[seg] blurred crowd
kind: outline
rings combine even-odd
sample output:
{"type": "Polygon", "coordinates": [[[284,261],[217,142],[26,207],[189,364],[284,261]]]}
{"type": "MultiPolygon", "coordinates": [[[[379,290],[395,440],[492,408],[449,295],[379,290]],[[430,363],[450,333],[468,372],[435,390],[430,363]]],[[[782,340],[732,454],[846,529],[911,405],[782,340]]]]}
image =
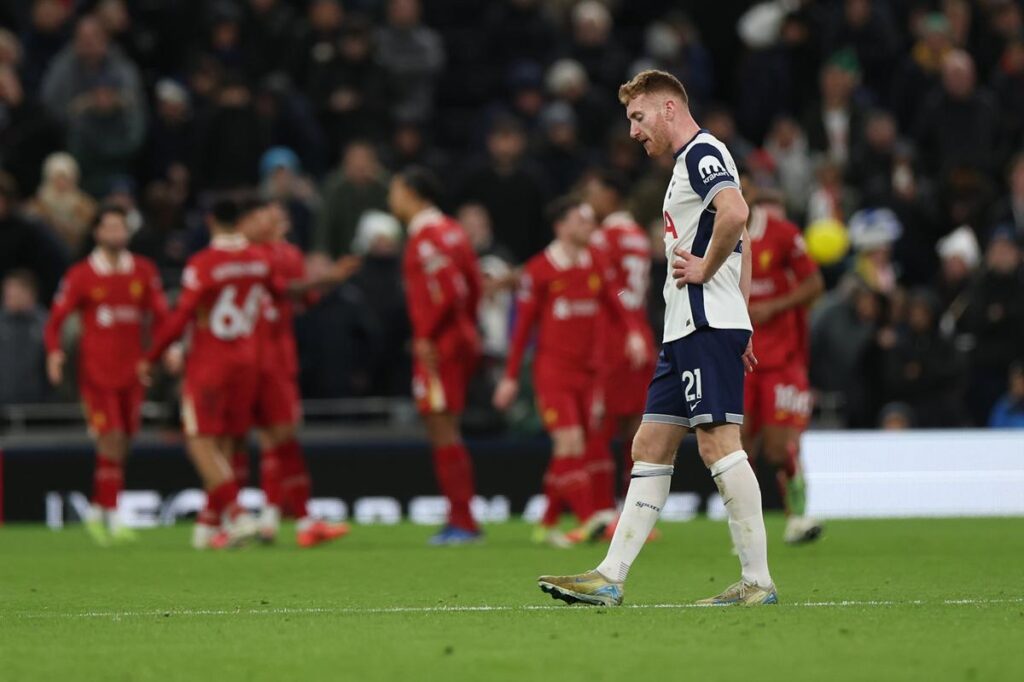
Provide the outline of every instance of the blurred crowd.
{"type": "MultiPolygon", "coordinates": [[[[43,374],[41,331],[47,305],[67,265],[90,250],[89,224],[100,202],[114,203],[128,210],[134,250],[155,260],[172,292],[187,258],[206,243],[201,214],[215,193],[247,187],[288,209],[292,240],[307,253],[310,270],[329,267],[330,259],[349,251],[365,257],[361,272],[298,321],[305,396],[312,398],[408,394],[408,331],[398,270],[404,230],[386,211],[388,174],[414,162],[435,170],[447,182],[445,209],[460,217],[479,253],[486,276],[501,278],[550,240],[542,208],[598,167],[613,169],[631,180],[630,209],[653,237],[651,321],[660,326],[661,204],[673,158],[648,160],[632,140],[615,95],[618,85],[643,67],[670,70],[687,86],[697,121],[725,142],[751,178],[780,192],[790,217],[802,227],[825,226],[830,248],[809,244],[824,267],[829,290],[812,311],[812,380],[826,421],[859,429],[1023,424],[1024,412],[1024,6],[1021,0],[783,0],[702,4],[648,0],[0,0],[0,276],[0,404],[53,400],[43,374]]],[[[482,311],[487,353],[499,363],[507,345],[510,296],[497,292],[482,311]]]]}

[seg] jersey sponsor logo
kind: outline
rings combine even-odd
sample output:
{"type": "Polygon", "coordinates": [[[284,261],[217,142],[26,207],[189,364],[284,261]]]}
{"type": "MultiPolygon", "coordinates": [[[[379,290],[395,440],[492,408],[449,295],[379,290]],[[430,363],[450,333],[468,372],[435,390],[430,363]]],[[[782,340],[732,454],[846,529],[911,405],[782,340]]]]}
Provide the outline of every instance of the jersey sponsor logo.
{"type": "Polygon", "coordinates": [[[258,260],[254,261],[244,261],[224,263],[213,268],[211,276],[214,281],[220,281],[245,277],[266,277],[269,273],[269,265],[265,261],[258,260]]]}
{"type": "Polygon", "coordinates": [[[118,324],[133,324],[139,322],[141,317],[139,309],[135,306],[127,305],[104,305],[97,306],[96,313],[96,320],[98,325],[103,328],[108,328],[118,324]]]}
{"type": "Polygon", "coordinates": [[[775,412],[792,414],[802,416],[810,416],[812,409],[812,397],[810,391],[803,391],[793,385],[775,385],[775,412]]]}
{"type": "Polygon", "coordinates": [[[775,281],[769,278],[754,278],[751,283],[751,296],[760,297],[768,296],[775,293],[775,281]]]}
{"type": "Polygon", "coordinates": [[[670,214],[666,210],[664,213],[665,231],[666,235],[672,234],[671,235],[673,239],[678,239],[678,235],[675,227],[674,222],[670,214]]]}
{"type": "Polygon", "coordinates": [[[572,300],[560,297],[553,302],[552,308],[554,317],[559,320],[566,320],[575,317],[591,317],[596,315],[599,309],[598,301],[592,300],[572,300]]]}
{"type": "Polygon", "coordinates": [[[730,177],[729,173],[726,169],[721,160],[714,156],[709,154],[700,159],[698,163],[698,171],[704,184],[708,184],[715,180],[724,177],[730,177]]]}

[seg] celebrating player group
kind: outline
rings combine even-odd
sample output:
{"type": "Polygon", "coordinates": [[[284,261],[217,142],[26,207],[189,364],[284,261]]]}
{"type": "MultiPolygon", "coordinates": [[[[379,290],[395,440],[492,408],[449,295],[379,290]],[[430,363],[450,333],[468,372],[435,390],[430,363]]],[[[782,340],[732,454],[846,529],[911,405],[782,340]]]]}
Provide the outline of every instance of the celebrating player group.
{"type": "MultiPolygon", "coordinates": [[[[633,137],[649,155],[674,154],[675,167],[663,200],[664,248],[670,267],[663,291],[666,307],[662,346],[658,356],[646,315],[651,253],[648,237],[625,209],[626,181],[610,171],[589,172],[578,193],[558,200],[547,210],[554,241],[509,280],[519,291],[506,370],[492,397],[495,407],[507,410],[519,396],[521,370],[533,339],[532,373],[536,407],[553,446],[542,486],[548,505],[534,539],[560,548],[605,537],[611,545],[597,568],[575,576],[541,576],[540,589],[569,603],[621,605],[625,582],[668,497],[676,454],[685,435],[695,433],[700,455],[722,495],[741,578],[705,604],[774,604],[779,598],[769,570],[760,488],[749,458],[760,454],[777,478],[789,518],[784,540],[795,543],[816,539],[823,527],[805,515],[806,490],[799,462],[799,441],[812,409],[807,379],[806,307],[822,290],[821,276],[805,252],[798,228],[787,222],[771,188],[743,179],[727,147],[694,121],[683,84],[668,73],[645,70],[619,89],[633,137]],[[621,438],[631,474],[619,512],[611,442],[621,438]],[[575,529],[563,534],[557,524],[566,510],[575,516],[575,529]]],[[[169,313],[153,264],[128,252],[124,213],[104,208],[95,223],[96,251],[67,274],[46,329],[49,377],[60,382],[66,358],[60,348],[61,325],[74,310],[84,316],[79,390],[97,448],[94,503],[85,527],[101,545],[134,538],[117,519],[116,504],[131,436],[137,431],[143,391],[160,356],[172,372],[184,362],[182,417],[188,451],[209,499],[196,522],[192,544],[201,550],[275,539],[282,514],[298,518],[297,542],[308,547],[343,536],[348,527],[311,519],[307,508],[311,484],[296,433],[301,418],[293,321],[294,307],[316,305],[316,290],[342,282],[359,268],[355,258],[343,258],[321,279],[306,278],[301,253],[287,243],[288,217],[280,206],[224,199],[208,212],[211,245],[188,261],[177,306],[169,313]],[[264,507],[258,519],[238,505],[239,487],[249,479],[246,437],[259,428],[264,507]],[[146,319],[153,341],[144,352],[146,319]],[[176,341],[188,331],[187,352],[176,341]]],[[[392,212],[408,229],[402,272],[413,333],[413,395],[430,439],[438,487],[449,502],[449,521],[430,540],[435,545],[458,545],[483,539],[470,507],[475,491],[472,460],[459,432],[467,388],[481,354],[476,318],[484,288],[476,256],[461,226],[438,209],[442,185],[431,172],[414,166],[394,176],[388,197],[392,212]]]]}

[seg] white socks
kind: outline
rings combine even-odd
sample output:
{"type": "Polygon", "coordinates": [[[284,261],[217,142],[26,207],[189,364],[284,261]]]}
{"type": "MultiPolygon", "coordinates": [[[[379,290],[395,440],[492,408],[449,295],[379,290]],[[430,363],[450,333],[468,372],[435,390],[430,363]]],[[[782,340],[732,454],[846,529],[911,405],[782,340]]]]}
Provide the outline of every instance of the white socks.
{"type": "Polygon", "coordinates": [[[632,477],[619,520],[607,554],[596,570],[607,579],[614,582],[624,582],[629,570],[653,529],[668,496],[674,467],[670,465],[660,465],[637,461],[633,464],[632,477]]]}
{"type": "Polygon", "coordinates": [[[740,560],[743,580],[765,588],[772,584],[767,563],[767,541],[763,519],[761,493],[757,479],[747,460],[747,454],[741,450],[732,453],[712,464],[710,470],[722,497],[728,514],[729,530],[740,560]]]}

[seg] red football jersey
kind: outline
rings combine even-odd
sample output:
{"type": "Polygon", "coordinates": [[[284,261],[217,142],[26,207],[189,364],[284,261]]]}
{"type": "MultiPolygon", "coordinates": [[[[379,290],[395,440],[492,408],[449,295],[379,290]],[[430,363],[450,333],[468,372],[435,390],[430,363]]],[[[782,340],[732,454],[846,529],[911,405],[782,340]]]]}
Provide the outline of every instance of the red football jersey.
{"type": "Polygon", "coordinates": [[[452,357],[468,348],[476,349],[479,345],[476,321],[482,286],[480,270],[475,253],[457,222],[433,208],[419,214],[410,221],[408,238],[403,257],[403,275],[407,303],[414,339],[429,339],[435,342],[442,357],[452,357]]]}
{"type": "MultiPolygon", "coordinates": [[[[774,299],[789,292],[800,282],[817,271],[817,264],[808,256],[801,232],[794,224],[762,208],[754,207],[749,228],[751,238],[752,276],[750,303],[774,299]]],[[[754,326],[755,351],[761,367],[766,369],[781,367],[795,362],[806,363],[808,346],[807,312],[802,309],[792,308],[774,317],[765,323],[754,326]]]]}
{"type": "MultiPolygon", "coordinates": [[[[618,296],[627,317],[631,320],[633,327],[642,333],[652,349],[654,345],[653,334],[647,316],[647,305],[650,281],[651,247],[649,237],[627,212],[619,212],[608,216],[602,223],[602,229],[594,233],[592,240],[593,246],[603,255],[608,267],[607,279],[618,296]]],[[[617,324],[606,312],[602,317],[602,341],[609,370],[630,364],[625,353],[626,338],[629,328],[622,324],[617,324]]]]}
{"type": "Polygon", "coordinates": [[[136,365],[142,357],[143,322],[149,314],[154,328],[161,324],[167,313],[167,306],[156,268],[148,259],[126,252],[121,254],[116,265],[112,265],[98,249],[67,272],[55,297],[44,333],[44,342],[48,352],[59,351],[61,327],[71,312],[81,312],[82,331],[79,355],[79,379],[81,383],[100,388],[123,389],[137,384],[136,365]]]}
{"type": "Polygon", "coordinates": [[[516,322],[509,351],[506,376],[512,378],[518,377],[527,342],[535,325],[538,329],[535,366],[543,366],[542,372],[563,372],[567,375],[595,372],[600,361],[594,347],[602,347],[600,317],[606,310],[615,324],[624,325],[630,331],[635,330],[635,325],[624,310],[615,286],[607,281],[607,267],[594,249],[583,250],[575,262],[560,243],[556,242],[527,262],[521,280],[517,303],[516,322]]]}
{"type": "MultiPolygon", "coordinates": [[[[284,376],[295,378],[298,374],[298,357],[294,326],[294,302],[286,297],[275,299],[269,295],[265,300],[264,310],[257,330],[264,342],[261,348],[264,371],[279,372],[284,376]]],[[[254,245],[253,248],[264,255],[270,261],[276,279],[284,284],[303,280],[305,276],[305,261],[302,251],[288,242],[281,241],[254,245]]],[[[306,296],[308,304],[316,300],[312,293],[306,296]]]]}
{"type": "Polygon", "coordinates": [[[272,265],[264,252],[252,246],[240,235],[214,237],[210,246],[193,256],[187,264],[183,274],[182,289],[176,308],[159,330],[147,359],[154,361],[172,341],[180,337],[191,322],[191,337],[185,378],[195,377],[205,383],[215,382],[223,368],[245,366],[257,371],[260,357],[260,338],[255,331],[267,296],[282,291],[285,286],[276,278],[272,265]]]}

